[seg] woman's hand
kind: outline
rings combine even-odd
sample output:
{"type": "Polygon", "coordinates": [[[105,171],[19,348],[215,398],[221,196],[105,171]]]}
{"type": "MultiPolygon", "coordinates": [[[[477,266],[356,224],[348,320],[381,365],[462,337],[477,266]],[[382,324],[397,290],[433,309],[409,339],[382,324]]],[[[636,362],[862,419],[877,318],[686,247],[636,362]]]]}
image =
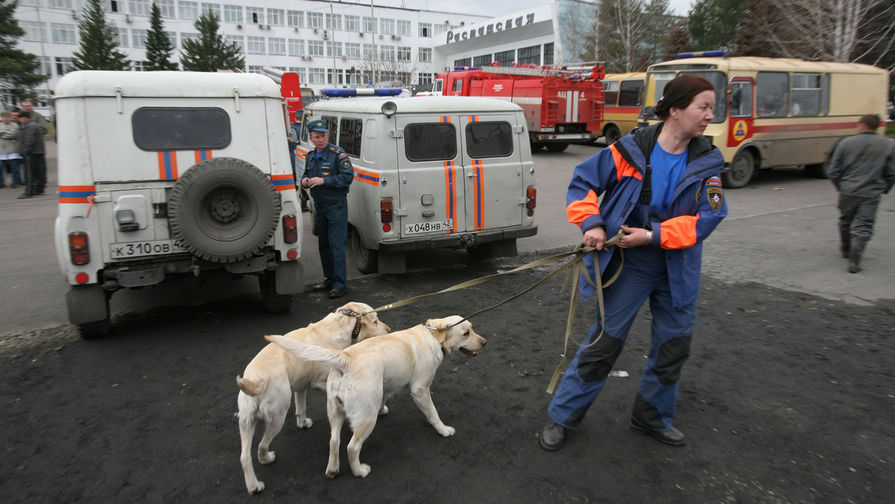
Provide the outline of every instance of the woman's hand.
{"type": "Polygon", "coordinates": [[[582,244],[588,247],[594,247],[598,250],[604,250],[604,244],[606,240],[606,236],[605,229],[600,226],[596,226],[587,230],[584,235],[582,240],[582,244]]]}
{"type": "Polygon", "coordinates": [[[621,248],[629,248],[647,245],[651,245],[652,241],[651,232],[643,228],[635,228],[624,225],[620,228],[624,234],[618,241],[616,245],[621,248]]]}

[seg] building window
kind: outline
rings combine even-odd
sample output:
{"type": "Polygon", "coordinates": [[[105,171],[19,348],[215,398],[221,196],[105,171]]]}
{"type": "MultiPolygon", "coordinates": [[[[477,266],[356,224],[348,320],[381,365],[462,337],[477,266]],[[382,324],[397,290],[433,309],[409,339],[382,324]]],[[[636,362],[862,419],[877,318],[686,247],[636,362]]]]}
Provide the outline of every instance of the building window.
{"type": "Polygon", "coordinates": [[[250,73],[263,73],[262,66],[260,65],[248,65],[247,71],[250,73]]]}
{"type": "Polygon", "coordinates": [[[135,71],[139,72],[146,71],[146,63],[148,62],[142,61],[133,61],[132,64],[132,70],[135,71]]]}
{"type": "Polygon", "coordinates": [[[268,55],[286,55],[286,38],[274,38],[272,37],[268,39],[268,55]]]}
{"type": "Polygon", "coordinates": [[[397,49],[397,60],[399,61],[410,62],[412,57],[411,56],[412,52],[409,46],[405,47],[399,46],[397,49]]]}
{"type": "Polygon", "coordinates": [[[121,47],[129,47],[129,34],[127,28],[118,28],[119,38],[118,42],[121,47]]]}
{"type": "Polygon", "coordinates": [[[173,48],[177,48],[178,47],[177,38],[178,40],[177,33],[172,31],[171,31],[167,31],[165,32],[173,48]]]}
{"type": "Polygon", "coordinates": [[[432,63],[432,48],[424,48],[420,47],[418,55],[419,55],[419,62],[424,63],[432,63]]]}
{"type": "Polygon", "coordinates": [[[133,42],[132,47],[137,48],[146,48],[147,30],[143,29],[131,29],[132,41],[133,42]]]}
{"type": "Polygon", "coordinates": [[[554,62],[554,43],[548,43],[544,45],[544,65],[552,65],[554,62]]]}
{"type": "Polygon", "coordinates": [[[490,54],[483,55],[477,56],[473,58],[473,66],[478,67],[482,67],[491,65],[492,59],[492,55],[490,54]]]}
{"type": "Polygon", "coordinates": [[[515,50],[507,50],[509,51],[498,52],[494,54],[494,61],[498,62],[502,66],[506,67],[508,66],[512,66],[515,59],[515,50]]]}
{"type": "Polygon", "coordinates": [[[361,43],[345,43],[345,53],[346,57],[354,59],[361,59],[361,43]]]}
{"type": "Polygon", "coordinates": [[[540,45],[536,45],[519,49],[517,63],[521,65],[526,64],[540,65],[540,45]]]}
{"type": "Polygon", "coordinates": [[[345,15],[345,31],[352,32],[360,32],[360,16],[355,16],[345,15]]]}
{"type": "Polygon", "coordinates": [[[72,62],[72,58],[68,57],[55,57],[55,67],[57,76],[61,76],[68,72],[71,68],[72,62]]]}
{"type": "Polygon", "coordinates": [[[310,56],[324,56],[324,42],[317,40],[308,40],[308,52],[310,56]]]}
{"type": "Polygon", "coordinates": [[[225,35],[225,42],[236,45],[244,53],[246,49],[245,46],[245,37],[240,35],[225,35]]]}
{"type": "Polygon", "coordinates": [[[445,24],[434,24],[433,27],[433,34],[436,35],[443,33],[449,29],[449,26],[445,24]]]}
{"type": "Polygon", "coordinates": [[[424,38],[432,38],[432,24],[428,23],[419,23],[419,37],[424,38]]]}
{"type": "Polygon", "coordinates": [[[210,12],[214,13],[217,19],[221,20],[222,18],[221,8],[220,4],[201,3],[201,14],[204,14],[210,11],[210,12]]]}
{"type": "Polygon", "coordinates": [[[411,22],[407,20],[397,20],[397,35],[402,36],[411,36],[411,32],[412,26],[411,22]]]}
{"type": "Polygon", "coordinates": [[[327,84],[334,85],[343,84],[343,71],[340,69],[327,69],[327,84]]]}
{"type": "Polygon", "coordinates": [[[326,19],[326,28],[330,30],[335,30],[342,31],[342,18],[341,14],[334,14],[334,15],[327,13],[325,17],[326,19]]]}
{"type": "Polygon", "coordinates": [[[265,38],[263,37],[248,36],[247,53],[250,54],[265,54],[265,38]]]}
{"type": "MultiPolygon", "coordinates": [[[[174,0],[157,0],[155,2],[158,6],[161,12],[162,17],[170,19],[176,19],[176,13],[174,0]]],[[[147,16],[148,14],[148,8],[147,10],[147,16]]]]}
{"type": "Polygon", "coordinates": [[[373,55],[373,51],[372,46],[371,44],[363,44],[363,58],[368,59],[372,59],[373,55]]]}
{"type": "Polygon", "coordinates": [[[150,4],[149,0],[130,0],[130,13],[135,15],[146,16],[150,15],[150,4]]]}
{"type": "Polygon", "coordinates": [[[19,24],[21,28],[25,31],[23,38],[24,41],[35,42],[43,42],[47,41],[47,37],[46,24],[32,21],[20,21],[19,24]]]}
{"type": "Polygon", "coordinates": [[[254,24],[264,24],[264,10],[259,7],[246,7],[246,16],[249,23],[254,24]]]}
{"type": "Polygon", "coordinates": [[[198,42],[200,37],[199,33],[193,32],[182,32],[180,35],[181,45],[183,45],[183,42],[187,40],[192,40],[198,42]]]}
{"type": "Polygon", "coordinates": [[[387,18],[380,18],[380,22],[379,26],[381,34],[388,35],[395,35],[395,20],[387,18]]]}
{"type": "Polygon", "coordinates": [[[228,5],[224,4],[224,21],[228,23],[243,23],[243,7],[238,5],[228,5]]]}
{"type": "Polygon", "coordinates": [[[370,17],[363,17],[363,32],[374,33],[375,29],[375,20],[370,17]]]}
{"type": "Polygon", "coordinates": [[[284,10],[280,9],[267,9],[267,23],[271,25],[278,26],[284,26],[284,10]]]}
{"type": "Polygon", "coordinates": [[[304,16],[302,11],[287,10],[287,25],[291,27],[300,28],[304,28],[304,16]]]}
{"type": "Polygon", "coordinates": [[[314,29],[320,29],[324,28],[324,21],[323,14],[318,12],[307,12],[308,22],[308,27],[314,29]]]}
{"type": "Polygon", "coordinates": [[[311,84],[324,84],[325,73],[324,69],[318,68],[310,68],[308,75],[308,82],[311,84]]]}
{"type": "Polygon", "coordinates": [[[326,44],[326,55],[331,57],[335,56],[342,57],[342,42],[336,42],[330,41],[332,42],[326,44]]]}
{"type": "Polygon", "coordinates": [[[386,61],[395,61],[395,46],[387,45],[381,45],[377,46],[379,50],[379,59],[386,61]]]}
{"type": "Polygon", "coordinates": [[[288,39],[288,48],[289,56],[293,56],[297,57],[304,56],[304,41],[299,39],[288,39]]]}
{"type": "Polygon", "coordinates": [[[51,57],[47,56],[39,57],[41,66],[40,73],[47,75],[51,75],[53,66],[51,57]]]}
{"type": "Polygon", "coordinates": [[[198,19],[199,15],[198,8],[198,2],[179,1],[179,18],[182,20],[194,20],[198,19]]]}
{"type": "MultiPolygon", "coordinates": [[[[462,59],[458,59],[454,60],[454,66],[462,66],[466,67],[471,66],[471,58],[460,58],[462,59]]],[[[454,80],[455,84],[460,83],[462,83],[462,80],[454,80]]]]}
{"type": "Polygon", "coordinates": [[[418,75],[418,85],[427,85],[432,84],[433,80],[433,74],[426,72],[420,72],[418,75]]]}
{"type": "Polygon", "coordinates": [[[76,30],[75,25],[71,24],[51,23],[52,42],[66,44],[76,44],[76,30]]]}
{"type": "Polygon", "coordinates": [[[60,9],[74,9],[73,5],[72,0],[48,0],[47,5],[49,8],[60,9]]]}

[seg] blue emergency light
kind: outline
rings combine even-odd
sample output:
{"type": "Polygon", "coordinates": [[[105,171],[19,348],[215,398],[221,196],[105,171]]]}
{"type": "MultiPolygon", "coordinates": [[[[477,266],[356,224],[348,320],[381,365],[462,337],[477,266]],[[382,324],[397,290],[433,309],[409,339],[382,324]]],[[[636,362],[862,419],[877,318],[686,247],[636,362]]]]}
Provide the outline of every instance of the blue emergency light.
{"type": "Polygon", "coordinates": [[[727,50],[710,50],[708,51],[686,52],[677,54],[677,59],[682,59],[698,57],[721,57],[725,58],[729,56],[727,50]]]}
{"type": "Polygon", "coordinates": [[[396,88],[328,88],[322,90],[322,94],[329,97],[344,97],[367,96],[396,96],[402,94],[402,88],[396,88]]]}

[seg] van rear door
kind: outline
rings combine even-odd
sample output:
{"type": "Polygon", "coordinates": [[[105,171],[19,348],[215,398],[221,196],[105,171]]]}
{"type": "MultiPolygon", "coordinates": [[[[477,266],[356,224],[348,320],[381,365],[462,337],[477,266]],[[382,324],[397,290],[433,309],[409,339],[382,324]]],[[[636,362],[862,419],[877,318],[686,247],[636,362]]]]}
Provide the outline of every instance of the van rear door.
{"type": "Polygon", "coordinates": [[[519,144],[521,125],[517,123],[517,115],[512,113],[496,113],[486,115],[464,115],[459,117],[463,147],[461,151],[462,167],[466,198],[465,207],[467,217],[465,231],[476,231],[522,225],[524,198],[522,154],[519,144]]]}

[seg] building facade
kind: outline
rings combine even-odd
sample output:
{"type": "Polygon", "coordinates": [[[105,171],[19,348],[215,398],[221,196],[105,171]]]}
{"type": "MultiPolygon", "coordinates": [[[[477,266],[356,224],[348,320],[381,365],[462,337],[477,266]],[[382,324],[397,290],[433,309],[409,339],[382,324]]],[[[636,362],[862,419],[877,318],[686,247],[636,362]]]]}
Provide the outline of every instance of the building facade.
{"type": "MultiPolygon", "coordinates": [[[[170,59],[179,62],[183,40],[198,37],[194,23],[204,11],[211,10],[219,17],[223,38],[240,46],[246,58],[246,72],[261,72],[262,66],[297,72],[302,83],[319,90],[324,87],[365,84],[374,81],[378,84],[427,85],[442,68],[436,66],[433,47],[446,33],[486,19],[482,16],[423,10],[324,0],[225,0],[221,1],[155,0],[161,11],[165,28],[175,49],[170,59]]],[[[43,105],[60,77],[70,70],[73,53],[79,49],[78,23],[86,0],[19,0],[15,16],[25,32],[18,47],[39,57],[43,73],[50,75],[50,79],[37,90],[43,105]]],[[[130,59],[133,71],[142,71],[145,64],[145,46],[152,0],[105,0],[107,19],[119,32],[120,49],[130,59]]]]}

